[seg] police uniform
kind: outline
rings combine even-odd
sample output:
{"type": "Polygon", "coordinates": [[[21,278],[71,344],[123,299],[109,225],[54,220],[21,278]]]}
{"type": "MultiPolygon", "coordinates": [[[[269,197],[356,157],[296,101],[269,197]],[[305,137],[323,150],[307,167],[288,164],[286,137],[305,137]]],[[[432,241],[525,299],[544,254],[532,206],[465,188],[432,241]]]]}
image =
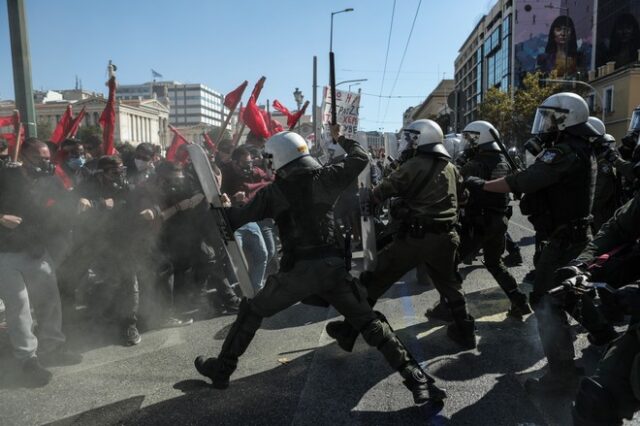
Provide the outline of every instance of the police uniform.
{"type": "MultiPolygon", "coordinates": [[[[596,372],[592,377],[583,380],[577,395],[574,415],[577,419],[575,424],[587,418],[595,425],[615,425],[622,424],[621,418],[631,419],[634,413],[640,409],[640,317],[636,314],[626,333],[610,346],[598,365],[596,372]]],[[[576,259],[579,263],[588,264],[595,260],[598,256],[624,244],[633,243],[640,237],[640,195],[636,194],[634,198],[620,208],[610,220],[604,224],[596,236],[576,259]]]]}
{"type": "Polygon", "coordinates": [[[593,221],[592,228],[594,233],[597,233],[600,228],[608,219],[612,217],[618,205],[619,194],[618,181],[616,174],[616,170],[611,163],[604,158],[599,158],[597,164],[597,175],[594,198],[593,209],[593,221]]]}
{"type": "MultiPolygon", "coordinates": [[[[461,260],[476,252],[479,248],[483,248],[484,264],[513,304],[509,314],[518,318],[530,311],[526,301],[526,296],[518,290],[517,283],[502,261],[502,255],[505,249],[505,237],[508,227],[509,193],[493,193],[482,191],[475,191],[470,194],[469,199],[464,209],[462,240],[459,253],[461,260]]],[[[504,177],[511,173],[511,168],[503,154],[478,146],[479,151],[460,170],[463,177],[477,176],[485,180],[491,180],[504,177]]]]}
{"type": "MultiPolygon", "coordinates": [[[[536,265],[536,273],[530,300],[538,321],[538,327],[543,349],[548,360],[550,371],[565,374],[574,369],[574,351],[570,329],[564,309],[575,316],[578,301],[574,300],[572,305],[561,306],[553,302],[547,291],[556,286],[553,279],[555,270],[566,264],[582,251],[590,239],[589,221],[596,175],[596,162],[588,140],[561,133],[561,141],[538,156],[535,163],[523,171],[506,177],[506,181],[513,192],[525,193],[520,205],[522,213],[528,216],[537,233],[547,237],[536,265]]],[[[590,297],[584,296],[580,299],[582,316],[575,319],[583,324],[595,339],[610,335],[611,327],[604,324],[590,297]]]]}
{"type": "MultiPolygon", "coordinates": [[[[282,243],[283,255],[279,272],[268,277],[264,288],[250,300],[244,299],[240,306],[239,313],[224,342],[218,359],[197,357],[195,364],[200,373],[212,379],[214,387],[225,388],[231,373],[235,370],[239,357],[244,353],[264,317],[269,317],[302,300],[318,296],[336,308],[354,329],[359,331],[369,344],[378,348],[392,367],[401,373],[416,402],[444,398],[444,392],[435,387],[433,379],[427,376],[396,336],[384,318],[374,312],[367,301],[365,289],[348,273],[345,263],[344,247],[334,231],[333,207],[338,197],[349,184],[354,181],[368,163],[368,156],[357,142],[343,138],[338,141],[348,154],[344,161],[321,168],[313,159],[311,164],[301,166],[284,176],[278,175],[274,183],[260,190],[246,207],[230,209],[228,216],[233,229],[249,222],[256,222],[266,218],[273,218],[278,226],[282,243]]],[[[296,161],[311,159],[305,156],[296,161]]]]}

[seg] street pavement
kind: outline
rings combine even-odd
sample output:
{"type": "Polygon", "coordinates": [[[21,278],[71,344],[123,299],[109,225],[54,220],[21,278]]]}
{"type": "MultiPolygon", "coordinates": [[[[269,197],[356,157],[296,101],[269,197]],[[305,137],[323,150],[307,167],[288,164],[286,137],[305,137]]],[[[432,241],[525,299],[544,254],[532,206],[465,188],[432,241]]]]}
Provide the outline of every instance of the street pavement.
{"type": "MultiPolygon", "coordinates": [[[[216,356],[234,316],[221,316],[197,321],[190,327],[151,331],[143,334],[142,343],[134,347],[123,347],[109,334],[82,323],[70,330],[70,345],[84,353],[84,361],[77,366],[53,368],[54,380],[45,388],[29,389],[20,386],[16,366],[9,355],[6,333],[0,332],[0,425],[184,425],[522,425],[570,425],[570,405],[573,394],[562,397],[531,397],[523,390],[524,379],[542,374],[545,365],[533,315],[520,322],[505,317],[508,301],[480,262],[461,268],[470,311],[477,321],[479,341],[477,350],[463,352],[447,338],[444,323],[425,319],[424,311],[439,299],[433,288],[418,284],[411,271],[389,291],[376,307],[387,316],[398,335],[450,394],[439,414],[432,406],[415,407],[398,374],[391,371],[378,351],[367,346],[360,337],[353,353],[345,353],[327,336],[324,327],[327,321],[338,317],[336,311],[298,304],[264,321],[247,353],[242,357],[229,389],[223,391],[211,389],[193,367],[193,359],[200,354],[216,356]]],[[[533,251],[532,228],[516,211],[509,229],[522,248],[526,264],[511,270],[519,281],[530,268],[533,251]]],[[[588,346],[583,330],[575,325],[577,352],[588,372],[593,371],[601,351],[588,346]]],[[[640,424],[637,418],[624,424],[640,424]]]]}

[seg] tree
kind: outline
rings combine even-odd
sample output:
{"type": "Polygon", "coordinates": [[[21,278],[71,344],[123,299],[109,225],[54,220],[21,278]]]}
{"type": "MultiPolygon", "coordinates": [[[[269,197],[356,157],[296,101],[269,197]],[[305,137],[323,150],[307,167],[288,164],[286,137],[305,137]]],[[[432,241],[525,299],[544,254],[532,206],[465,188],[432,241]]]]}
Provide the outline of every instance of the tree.
{"type": "MultiPolygon", "coordinates": [[[[220,133],[221,127],[217,126],[211,126],[209,131],[207,133],[213,142],[217,141],[220,133]]],[[[231,140],[233,137],[231,133],[227,127],[224,132],[223,136],[221,140],[223,140],[227,139],[231,140]]]]}
{"type": "Polygon", "coordinates": [[[43,141],[48,141],[50,138],[53,132],[53,128],[51,125],[48,121],[38,121],[36,125],[36,129],[37,133],[39,139],[43,141]]]}
{"type": "Polygon", "coordinates": [[[76,138],[82,141],[92,136],[97,136],[98,138],[102,138],[102,127],[95,125],[84,125],[79,128],[77,133],[76,138]]]}
{"type": "MultiPolygon", "coordinates": [[[[492,88],[488,90],[483,101],[479,106],[479,114],[481,119],[491,122],[498,129],[505,144],[521,147],[529,137],[532,123],[535,116],[536,108],[548,97],[565,89],[561,86],[540,84],[540,80],[544,76],[539,72],[534,73],[527,73],[523,79],[521,88],[512,93],[511,91],[505,92],[497,88],[492,88]]],[[[553,74],[548,78],[556,78],[553,74]]]]}

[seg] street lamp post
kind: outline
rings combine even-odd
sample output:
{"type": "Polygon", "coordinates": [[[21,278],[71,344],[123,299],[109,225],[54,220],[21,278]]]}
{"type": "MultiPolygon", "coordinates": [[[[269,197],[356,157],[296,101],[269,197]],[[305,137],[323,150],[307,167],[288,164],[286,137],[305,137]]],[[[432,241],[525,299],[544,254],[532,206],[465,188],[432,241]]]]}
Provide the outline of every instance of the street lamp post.
{"type": "Polygon", "coordinates": [[[354,86],[360,85],[360,83],[358,82],[351,84],[348,85],[348,92],[351,92],[351,87],[354,86]]]}
{"type": "Polygon", "coordinates": [[[335,75],[335,62],[334,53],[332,49],[333,33],[333,16],[340,13],[351,12],[355,9],[351,8],[347,8],[339,11],[331,13],[330,41],[329,63],[330,69],[330,75],[331,101],[332,105],[331,110],[331,124],[334,125],[337,123],[336,110],[335,75]]]}
{"type": "Polygon", "coordinates": [[[352,8],[347,8],[345,9],[340,11],[334,12],[331,13],[331,18],[330,37],[330,52],[332,52],[333,29],[333,19],[334,15],[347,12],[351,12],[355,10],[352,8]]]}
{"type": "Polygon", "coordinates": [[[350,83],[358,83],[368,81],[368,79],[364,78],[366,79],[358,79],[346,80],[336,83],[336,87],[343,84],[350,83]]]}
{"type": "MultiPolygon", "coordinates": [[[[300,111],[302,104],[304,100],[304,97],[301,91],[296,87],[295,91],[293,93],[294,98],[297,105],[297,111],[300,111]]],[[[298,122],[298,129],[300,125],[300,122],[298,122]]]]}

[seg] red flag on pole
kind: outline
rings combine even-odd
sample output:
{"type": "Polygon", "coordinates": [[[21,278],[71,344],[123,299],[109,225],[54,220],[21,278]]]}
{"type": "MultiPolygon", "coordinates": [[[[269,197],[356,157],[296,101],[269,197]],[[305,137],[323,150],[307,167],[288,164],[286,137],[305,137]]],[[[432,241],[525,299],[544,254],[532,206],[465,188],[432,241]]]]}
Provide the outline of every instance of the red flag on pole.
{"type": "Polygon", "coordinates": [[[263,75],[255,85],[253,90],[251,96],[254,97],[254,102],[257,102],[257,100],[265,83],[266,77],[264,76],[263,75]]]}
{"type": "Polygon", "coordinates": [[[83,107],[83,108],[76,118],[71,121],[68,131],[66,133],[66,138],[74,138],[78,130],[79,126],[83,119],[86,113],[86,107],[83,107]]]}
{"type": "Polygon", "coordinates": [[[265,121],[263,114],[256,104],[256,100],[253,94],[252,94],[242,114],[242,120],[253,133],[266,139],[270,137],[270,132],[265,121]]]}
{"type": "Polygon", "coordinates": [[[55,144],[58,144],[63,141],[66,137],[71,124],[73,119],[72,114],[72,108],[71,104],[69,104],[60,120],[57,124],[50,138],[50,141],[55,144]]]}
{"type": "Polygon", "coordinates": [[[217,147],[216,145],[211,139],[207,133],[203,133],[203,137],[206,145],[211,153],[211,154],[215,154],[217,151],[217,147]]]}
{"type": "Polygon", "coordinates": [[[114,136],[116,115],[115,114],[115,104],[114,106],[116,87],[115,76],[111,76],[108,82],[109,92],[107,104],[100,117],[99,122],[103,129],[103,149],[105,155],[115,155],[114,136]]]}
{"type": "Polygon", "coordinates": [[[231,110],[235,110],[240,101],[243,94],[248,84],[247,79],[243,83],[234,90],[226,95],[224,99],[224,106],[231,110]]]}
{"type": "Polygon", "coordinates": [[[287,125],[289,126],[289,130],[292,130],[296,125],[300,119],[304,114],[309,104],[309,101],[306,101],[302,108],[294,114],[292,115],[291,120],[287,119],[287,125]]]}
{"type": "Polygon", "coordinates": [[[178,158],[178,152],[180,147],[184,145],[188,145],[189,143],[184,136],[182,136],[176,128],[170,125],[169,124],[169,128],[174,134],[172,142],[167,151],[166,158],[168,161],[175,162],[184,162],[184,159],[178,158]]]}
{"type": "Polygon", "coordinates": [[[14,116],[12,115],[10,116],[4,116],[0,117],[0,127],[13,126],[14,126],[14,116]]]}

